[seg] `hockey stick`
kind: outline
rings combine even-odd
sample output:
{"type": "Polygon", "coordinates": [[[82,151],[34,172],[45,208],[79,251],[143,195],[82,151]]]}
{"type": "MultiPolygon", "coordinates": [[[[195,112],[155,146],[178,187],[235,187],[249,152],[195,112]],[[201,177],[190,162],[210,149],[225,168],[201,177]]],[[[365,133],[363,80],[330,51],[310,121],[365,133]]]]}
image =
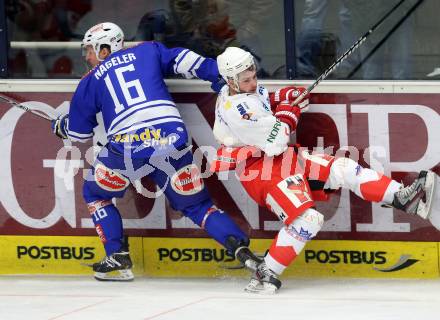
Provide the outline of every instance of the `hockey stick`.
{"type": "Polygon", "coordinates": [[[15,107],[17,107],[38,117],[50,121],[55,120],[51,118],[51,117],[44,113],[30,108],[26,106],[12,98],[0,93],[0,100],[5,102],[15,107]]]}
{"type": "Polygon", "coordinates": [[[367,38],[369,36],[393,13],[405,0],[401,0],[391,9],[374,25],[362,36],[345,52],[329,67],[324,71],[324,73],[319,76],[320,77],[290,104],[292,105],[297,105],[301,101],[323,80],[339,66],[346,58],[364,42],[367,38]]]}
{"type": "Polygon", "coordinates": [[[368,54],[368,55],[363,58],[358,64],[350,73],[347,77],[349,79],[354,75],[371,56],[380,48],[383,44],[409,17],[424,1],[425,0],[420,0],[411,7],[408,11],[396,24],[385,36],[368,54]]]}

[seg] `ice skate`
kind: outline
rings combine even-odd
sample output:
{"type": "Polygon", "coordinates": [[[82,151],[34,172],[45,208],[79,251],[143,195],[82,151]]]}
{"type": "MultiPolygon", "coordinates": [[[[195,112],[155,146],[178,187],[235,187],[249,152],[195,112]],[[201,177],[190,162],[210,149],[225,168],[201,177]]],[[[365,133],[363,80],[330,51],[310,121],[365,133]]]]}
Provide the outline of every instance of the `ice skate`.
{"type": "Polygon", "coordinates": [[[93,270],[95,279],[101,281],[132,281],[134,278],[134,276],[131,269],[133,264],[132,263],[128,250],[121,249],[121,250],[110,255],[105,257],[102,261],[89,265],[93,270]]]}
{"type": "Polygon", "coordinates": [[[253,272],[257,271],[257,267],[263,260],[255,255],[248,247],[249,244],[238,240],[235,237],[231,236],[226,240],[226,245],[230,252],[233,252],[234,256],[241,264],[237,266],[228,266],[223,268],[230,269],[237,269],[246,268],[253,272]]]}
{"type": "Polygon", "coordinates": [[[281,286],[281,282],[278,278],[278,275],[268,268],[264,261],[258,265],[256,270],[252,276],[248,284],[244,290],[251,293],[266,294],[272,294],[276,293],[281,286]]]}
{"type": "Polygon", "coordinates": [[[239,261],[248,269],[252,271],[256,271],[259,264],[260,264],[264,261],[262,259],[258,257],[253,253],[252,253],[248,247],[241,247],[236,250],[235,255],[238,261],[239,261]]]}
{"type": "Polygon", "coordinates": [[[403,188],[394,194],[394,199],[392,206],[405,212],[418,215],[424,219],[428,219],[431,211],[432,201],[435,189],[436,179],[436,174],[431,171],[421,171],[418,178],[410,185],[403,188]]]}

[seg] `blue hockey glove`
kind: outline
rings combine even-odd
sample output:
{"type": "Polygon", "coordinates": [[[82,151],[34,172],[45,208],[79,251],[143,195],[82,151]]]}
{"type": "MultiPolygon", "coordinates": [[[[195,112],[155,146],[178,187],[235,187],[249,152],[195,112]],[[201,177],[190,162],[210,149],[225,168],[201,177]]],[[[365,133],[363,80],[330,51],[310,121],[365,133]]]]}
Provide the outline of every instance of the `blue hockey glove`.
{"type": "Polygon", "coordinates": [[[62,139],[68,139],[68,135],[67,132],[69,117],[67,113],[66,115],[62,115],[58,117],[58,118],[51,121],[51,126],[53,133],[57,136],[62,139]]]}
{"type": "Polygon", "coordinates": [[[226,85],[226,82],[220,75],[217,80],[212,82],[211,85],[212,90],[216,92],[216,93],[220,93],[221,90],[224,85],[226,85]]]}

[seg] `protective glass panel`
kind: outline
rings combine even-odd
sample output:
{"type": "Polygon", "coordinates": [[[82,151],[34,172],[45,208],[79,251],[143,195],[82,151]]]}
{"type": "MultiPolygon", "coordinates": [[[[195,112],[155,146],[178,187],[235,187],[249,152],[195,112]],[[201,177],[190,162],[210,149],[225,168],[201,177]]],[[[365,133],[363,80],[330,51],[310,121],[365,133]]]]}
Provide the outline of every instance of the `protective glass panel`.
{"type": "Polygon", "coordinates": [[[259,0],[238,1],[214,0],[197,1],[185,0],[154,1],[138,0],[123,1],[119,0],[85,0],[67,1],[27,0],[17,1],[7,0],[7,18],[9,38],[11,42],[8,60],[9,75],[14,78],[80,78],[87,70],[80,49],[80,42],[85,32],[92,26],[98,23],[107,21],[117,23],[125,33],[126,42],[134,41],[153,40],[160,41],[170,47],[179,46],[189,48],[205,56],[214,58],[228,46],[237,46],[246,48],[254,54],[259,65],[259,78],[285,78],[284,24],[283,1],[259,0]]]}
{"type": "MultiPolygon", "coordinates": [[[[344,79],[348,80],[363,79],[385,80],[390,79],[402,80],[423,79],[432,79],[440,75],[440,68],[436,75],[435,69],[439,66],[440,45],[438,39],[440,2],[433,0],[404,0],[367,39],[360,48],[350,55],[328,78],[333,79],[344,79]]],[[[361,37],[401,0],[383,1],[377,0],[306,0],[295,2],[296,48],[296,77],[303,79],[315,79],[345,51],[361,37]]]]}

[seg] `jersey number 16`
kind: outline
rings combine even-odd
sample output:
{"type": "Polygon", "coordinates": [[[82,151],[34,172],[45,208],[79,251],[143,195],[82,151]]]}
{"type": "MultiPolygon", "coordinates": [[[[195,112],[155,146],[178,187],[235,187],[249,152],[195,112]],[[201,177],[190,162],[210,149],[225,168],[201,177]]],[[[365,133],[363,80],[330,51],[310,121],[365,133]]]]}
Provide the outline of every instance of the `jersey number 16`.
{"type": "MultiPolygon", "coordinates": [[[[134,80],[126,82],[123,75],[124,72],[128,72],[135,71],[134,64],[130,64],[122,67],[115,69],[115,73],[120,87],[128,106],[130,106],[146,101],[146,97],[140,82],[138,78],[134,80]],[[129,88],[134,88],[136,95],[134,98],[130,92],[129,88]]],[[[108,74],[104,79],[107,87],[112,98],[115,106],[115,113],[117,114],[124,110],[124,105],[119,100],[116,94],[114,86],[110,79],[108,74]]]]}

